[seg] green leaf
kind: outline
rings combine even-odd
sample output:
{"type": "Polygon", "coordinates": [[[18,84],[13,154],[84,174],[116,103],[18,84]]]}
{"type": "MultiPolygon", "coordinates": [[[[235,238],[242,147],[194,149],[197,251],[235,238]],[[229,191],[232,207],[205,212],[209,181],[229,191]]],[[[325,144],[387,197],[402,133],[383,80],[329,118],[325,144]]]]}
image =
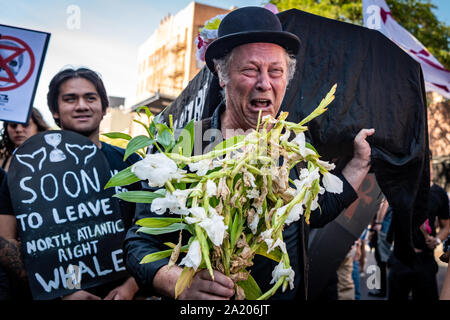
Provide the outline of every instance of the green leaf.
{"type": "MultiPolygon", "coordinates": [[[[180,252],[188,252],[189,246],[189,244],[182,246],[180,250],[180,252]]],[[[173,249],[176,247],[176,244],[175,244],[171,242],[165,242],[164,244],[169,247],[173,249]]]]}
{"type": "Polygon", "coordinates": [[[112,187],[128,185],[137,182],[141,180],[135,175],[135,174],[131,172],[131,166],[125,169],[124,169],[113,176],[107,183],[104,188],[105,189],[112,187]]]}
{"type": "Polygon", "coordinates": [[[230,244],[231,248],[235,248],[234,247],[242,232],[243,228],[243,224],[240,217],[239,213],[236,213],[232,225],[230,235],[230,244]]]}
{"type": "Polygon", "coordinates": [[[174,249],[171,249],[167,250],[161,251],[146,255],[140,262],[140,264],[143,264],[152,262],[160,260],[170,256],[173,250],[174,249]]]}
{"type": "Polygon", "coordinates": [[[209,254],[209,246],[207,240],[207,239],[201,228],[197,223],[195,226],[195,232],[199,241],[200,246],[202,254],[203,261],[204,261],[206,265],[212,279],[214,280],[213,270],[212,267],[209,254]]]}
{"type": "Polygon", "coordinates": [[[112,132],[108,133],[105,133],[101,134],[109,138],[114,139],[121,139],[130,140],[133,138],[129,135],[124,133],[118,132],[112,132]]]}
{"type": "Polygon", "coordinates": [[[124,161],[132,154],[141,149],[147,147],[153,143],[155,141],[143,135],[139,135],[131,139],[128,143],[124,156],[124,161]]]}
{"type": "Polygon", "coordinates": [[[137,203],[152,203],[153,199],[164,197],[164,194],[159,193],[155,192],[143,191],[129,191],[125,192],[122,192],[114,195],[114,197],[118,198],[125,201],[137,203]]]}
{"type": "Polygon", "coordinates": [[[183,292],[185,288],[190,286],[194,277],[195,273],[195,269],[188,267],[184,267],[183,271],[181,272],[180,276],[177,281],[175,287],[175,299],[177,299],[179,295],[183,292]]]}
{"type": "Polygon", "coordinates": [[[267,253],[268,248],[266,243],[264,241],[258,248],[255,253],[266,257],[273,260],[277,262],[280,262],[282,255],[282,254],[278,247],[273,250],[269,253],[267,253]]]}
{"type": "Polygon", "coordinates": [[[144,227],[153,228],[157,228],[166,227],[175,223],[180,223],[184,220],[181,218],[166,218],[160,217],[162,218],[155,217],[157,218],[144,218],[137,221],[136,222],[137,225],[144,227]]]}
{"type": "Polygon", "coordinates": [[[146,114],[146,115],[149,119],[153,115],[150,110],[147,106],[141,106],[136,109],[136,113],[139,114],[141,110],[144,110],[146,114]]]}
{"type": "Polygon", "coordinates": [[[232,147],[233,146],[238,143],[242,142],[245,138],[247,136],[243,135],[239,135],[232,137],[223,141],[216,146],[213,150],[214,151],[216,151],[232,147]]]}
{"type": "Polygon", "coordinates": [[[247,280],[243,281],[239,281],[237,284],[244,290],[246,300],[255,300],[259,298],[262,294],[262,292],[259,286],[252,276],[249,273],[247,280]]]}
{"type": "Polygon", "coordinates": [[[317,154],[319,154],[317,151],[310,143],[306,142],[305,145],[306,147],[312,150],[317,154]]]}
{"type": "Polygon", "coordinates": [[[167,125],[163,123],[159,123],[155,125],[158,131],[157,139],[156,137],[157,142],[163,146],[166,152],[170,151],[169,148],[172,142],[173,136],[171,131],[167,125]]]}
{"type": "Polygon", "coordinates": [[[154,228],[142,227],[137,230],[137,232],[141,232],[152,235],[156,235],[169,233],[179,231],[187,228],[185,223],[174,223],[166,227],[154,228]]]}

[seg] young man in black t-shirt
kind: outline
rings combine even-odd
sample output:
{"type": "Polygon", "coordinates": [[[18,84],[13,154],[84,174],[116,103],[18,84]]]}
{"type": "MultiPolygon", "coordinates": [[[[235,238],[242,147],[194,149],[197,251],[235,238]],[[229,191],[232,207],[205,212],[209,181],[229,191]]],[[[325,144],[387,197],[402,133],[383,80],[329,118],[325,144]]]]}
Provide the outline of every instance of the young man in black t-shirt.
{"type": "MultiPolygon", "coordinates": [[[[123,163],[124,150],[100,141],[99,136],[99,127],[108,106],[108,98],[102,81],[95,71],[84,68],[77,69],[64,69],[54,76],[50,83],[47,98],[49,108],[57,125],[63,130],[70,130],[86,136],[102,151],[110,165],[111,175],[128,167],[141,158],[135,154],[129,157],[123,163]]],[[[2,250],[6,250],[8,246],[15,245],[15,253],[9,256],[6,263],[10,268],[14,266],[17,269],[12,271],[16,276],[22,279],[26,277],[17,244],[17,225],[10,201],[7,184],[3,182],[0,192],[6,200],[0,208],[0,257],[2,254],[2,250]]],[[[139,289],[133,277],[127,275],[127,278],[115,281],[86,290],[79,290],[63,298],[70,300],[98,300],[102,299],[131,300],[139,289]]],[[[134,203],[119,201],[124,225],[126,230],[131,226],[135,207],[134,203]]],[[[126,187],[135,190],[140,188],[140,184],[135,184],[126,187]]]]}

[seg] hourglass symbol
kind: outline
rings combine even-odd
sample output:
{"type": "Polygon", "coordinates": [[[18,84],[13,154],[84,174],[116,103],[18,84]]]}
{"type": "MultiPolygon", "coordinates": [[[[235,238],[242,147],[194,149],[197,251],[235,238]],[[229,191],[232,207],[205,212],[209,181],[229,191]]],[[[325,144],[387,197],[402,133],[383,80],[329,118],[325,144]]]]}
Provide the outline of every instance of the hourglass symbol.
{"type": "Polygon", "coordinates": [[[54,147],[54,151],[53,149],[49,154],[50,162],[58,162],[63,161],[67,158],[63,151],[57,148],[57,147],[61,142],[62,138],[60,133],[52,133],[44,136],[46,143],[54,147]]]}

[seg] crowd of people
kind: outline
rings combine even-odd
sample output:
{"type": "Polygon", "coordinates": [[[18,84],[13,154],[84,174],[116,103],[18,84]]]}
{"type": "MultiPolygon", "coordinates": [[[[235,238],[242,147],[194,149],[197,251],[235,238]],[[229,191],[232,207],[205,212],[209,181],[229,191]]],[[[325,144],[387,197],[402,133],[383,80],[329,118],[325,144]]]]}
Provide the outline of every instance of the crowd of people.
{"type": "MultiPolygon", "coordinates": [[[[295,70],[295,57],[301,44],[297,36],[283,30],[277,16],[264,8],[245,7],[231,12],[222,21],[219,28],[219,38],[209,45],[205,55],[208,68],[217,77],[224,92],[224,98],[211,117],[200,121],[200,126],[205,130],[211,128],[220,130],[226,140],[230,131],[256,129],[260,109],[263,115],[277,116],[286,91],[295,70]]],[[[406,266],[396,259],[390,248],[389,219],[394,214],[385,200],[369,228],[368,242],[374,247],[381,274],[381,288],[375,294],[393,299],[407,299],[411,289],[413,299],[438,299],[439,292],[436,283],[436,265],[432,250],[447,239],[449,228],[448,195],[432,183],[430,205],[427,222],[424,221],[424,230],[413,230],[417,260],[413,266],[406,266]],[[438,230],[434,225],[437,218],[438,230]]],[[[169,268],[169,258],[143,264],[139,263],[145,255],[161,250],[165,242],[178,243],[178,234],[173,233],[167,236],[138,233],[134,220],[155,215],[149,204],[136,204],[120,201],[121,214],[127,234],[123,244],[127,275],[120,279],[89,288],[76,290],[60,299],[94,300],[107,299],[126,300],[151,297],[174,298],[174,286],[183,269],[176,265],[169,268]]],[[[112,169],[119,171],[141,159],[136,153],[124,162],[124,150],[101,141],[99,127],[108,106],[106,90],[99,75],[90,69],[82,68],[77,69],[67,68],[57,73],[51,80],[47,97],[49,110],[59,128],[84,135],[103,153],[112,169]]],[[[371,128],[362,128],[354,138],[353,157],[337,175],[343,182],[343,192],[339,194],[324,193],[319,200],[321,210],[312,211],[309,226],[302,218],[284,229],[283,235],[295,274],[294,289],[276,293],[271,299],[304,300],[307,296],[308,260],[307,256],[308,228],[321,228],[334,219],[357,199],[357,190],[368,173],[371,165],[371,147],[366,138],[377,133],[371,128]]],[[[17,228],[17,224],[7,180],[7,171],[15,150],[28,138],[49,128],[35,108],[27,124],[4,123],[0,154],[2,159],[0,202],[0,299],[31,299],[17,228]]],[[[217,299],[231,299],[235,294],[233,280],[216,270],[213,280],[206,269],[195,274],[192,283],[178,298],[194,300],[217,299]]],[[[363,234],[346,256],[338,272],[337,299],[358,299],[359,257],[365,253],[366,234],[363,234]],[[345,289],[353,282],[353,291],[345,289]]],[[[264,257],[256,256],[250,272],[264,292],[268,288],[275,262],[264,257]]],[[[145,190],[149,188],[145,183],[136,183],[129,186],[129,190],[145,190]]],[[[449,276],[440,297],[449,299],[449,276]]],[[[299,173],[292,169],[292,180],[297,180],[299,173]]]]}

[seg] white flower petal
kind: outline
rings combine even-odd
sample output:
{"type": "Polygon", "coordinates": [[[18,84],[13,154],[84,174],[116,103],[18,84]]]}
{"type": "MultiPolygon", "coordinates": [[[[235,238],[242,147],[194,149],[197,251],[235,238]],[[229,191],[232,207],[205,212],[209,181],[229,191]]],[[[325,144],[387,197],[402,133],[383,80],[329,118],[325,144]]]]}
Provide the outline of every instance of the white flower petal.
{"type": "Polygon", "coordinates": [[[333,193],[341,193],[343,190],[343,183],[341,179],[340,179],[336,176],[328,172],[323,175],[323,184],[326,191],[333,193]]]}
{"type": "Polygon", "coordinates": [[[272,228],[271,228],[267,230],[263,232],[262,231],[260,235],[262,240],[271,239],[271,237],[273,230],[272,228]]]}
{"type": "Polygon", "coordinates": [[[288,205],[286,205],[277,209],[276,214],[278,216],[282,216],[285,212],[287,208],[288,205]]]}
{"type": "Polygon", "coordinates": [[[286,226],[287,225],[290,225],[291,223],[296,221],[300,219],[300,217],[303,213],[303,207],[301,203],[294,205],[285,221],[286,226]]]}
{"type": "Polygon", "coordinates": [[[188,252],[184,258],[182,260],[179,265],[183,265],[187,267],[192,267],[196,271],[201,262],[202,258],[200,246],[200,244],[198,240],[194,240],[191,244],[189,248],[188,252]]]}
{"type": "Polygon", "coordinates": [[[294,283],[293,282],[295,277],[295,273],[291,267],[290,267],[286,269],[283,262],[281,260],[280,262],[274,269],[272,273],[272,280],[270,284],[276,283],[279,279],[279,278],[283,276],[287,276],[287,279],[289,283],[291,291],[294,287],[294,283]]]}
{"type": "Polygon", "coordinates": [[[216,195],[217,193],[217,186],[215,182],[211,180],[208,180],[206,184],[206,192],[208,197],[211,197],[216,195]]]}
{"type": "Polygon", "coordinates": [[[223,221],[224,217],[216,214],[210,218],[207,218],[201,221],[199,224],[206,232],[209,238],[213,243],[214,245],[219,246],[222,244],[225,233],[225,231],[228,227],[224,225],[223,221]]]}
{"type": "Polygon", "coordinates": [[[198,176],[204,176],[210,170],[211,170],[220,165],[217,161],[213,161],[212,159],[204,159],[197,162],[191,163],[188,165],[190,170],[197,173],[198,176]]]}
{"type": "Polygon", "coordinates": [[[331,170],[335,169],[335,164],[330,162],[319,160],[321,159],[317,159],[317,163],[322,166],[326,169],[330,171],[331,170]]]}
{"type": "Polygon", "coordinates": [[[286,249],[286,245],[279,237],[275,242],[274,244],[269,247],[267,253],[268,253],[275,249],[276,247],[280,247],[280,248],[283,253],[287,253],[286,249]]]}
{"type": "Polygon", "coordinates": [[[143,159],[137,162],[131,167],[131,171],[141,180],[148,180],[149,187],[159,187],[163,186],[169,180],[173,178],[173,176],[177,174],[178,170],[176,163],[172,160],[162,153],[148,155],[143,159]]]}
{"type": "Polygon", "coordinates": [[[299,147],[299,151],[302,157],[305,157],[306,147],[306,141],[305,136],[303,132],[301,132],[296,135],[296,137],[291,141],[294,143],[298,145],[299,147]]]}
{"type": "Polygon", "coordinates": [[[189,211],[193,217],[197,218],[201,220],[206,219],[207,217],[207,215],[203,207],[192,207],[194,208],[189,208],[189,211]]]}
{"type": "Polygon", "coordinates": [[[151,208],[152,211],[160,215],[165,213],[167,209],[172,213],[186,215],[190,212],[187,210],[186,205],[187,198],[190,193],[193,189],[187,189],[185,190],[175,190],[173,194],[167,192],[165,197],[161,198],[157,198],[152,201],[151,208]]]}

